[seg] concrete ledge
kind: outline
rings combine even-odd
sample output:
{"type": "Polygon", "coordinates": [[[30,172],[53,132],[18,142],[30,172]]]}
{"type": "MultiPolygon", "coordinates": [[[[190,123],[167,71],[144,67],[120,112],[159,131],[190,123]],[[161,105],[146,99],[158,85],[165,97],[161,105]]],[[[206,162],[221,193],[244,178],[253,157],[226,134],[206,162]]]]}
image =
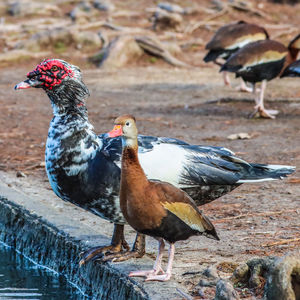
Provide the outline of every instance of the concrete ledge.
{"type": "Polygon", "coordinates": [[[22,201],[34,204],[27,196],[12,189],[0,183],[0,240],[18,250],[23,254],[39,264],[47,267],[65,276],[70,282],[79,287],[84,294],[90,296],[94,299],[149,299],[148,295],[140,284],[130,279],[122,272],[110,264],[90,263],[80,269],[78,265],[80,251],[87,248],[81,240],[77,239],[64,231],[58,228],[40,215],[25,208],[23,205],[17,204],[17,202],[22,201]]]}

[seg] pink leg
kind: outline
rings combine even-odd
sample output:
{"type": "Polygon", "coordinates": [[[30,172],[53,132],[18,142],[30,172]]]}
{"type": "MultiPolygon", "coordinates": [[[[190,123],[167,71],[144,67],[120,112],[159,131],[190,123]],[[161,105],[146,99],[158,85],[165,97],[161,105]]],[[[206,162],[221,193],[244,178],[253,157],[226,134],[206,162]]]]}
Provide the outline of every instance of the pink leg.
{"type": "Polygon", "coordinates": [[[253,87],[248,87],[243,79],[241,77],[241,82],[240,86],[239,86],[235,89],[242,92],[246,92],[250,93],[253,92],[253,87]]]}
{"type": "Polygon", "coordinates": [[[169,251],[169,256],[167,268],[166,273],[161,275],[154,275],[150,274],[149,277],[148,275],[145,281],[167,281],[171,278],[172,266],[174,258],[175,249],[175,245],[174,244],[170,244],[169,251]]]}
{"type": "Polygon", "coordinates": [[[222,72],[223,74],[224,83],[225,85],[230,87],[231,85],[229,77],[228,72],[224,71],[222,72]]]}
{"type": "MultiPolygon", "coordinates": [[[[262,82],[260,94],[258,96],[255,96],[255,101],[256,103],[254,115],[257,113],[258,113],[260,117],[274,119],[276,114],[278,114],[278,111],[276,110],[266,110],[264,107],[264,92],[266,88],[267,82],[268,81],[264,80],[262,82]]],[[[255,94],[255,89],[254,92],[255,94]]]]}
{"type": "Polygon", "coordinates": [[[160,272],[164,273],[161,267],[161,263],[163,254],[163,252],[165,245],[165,244],[162,238],[159,241],[159,245],[158,254],[152,270],[148,270],[134,271],[129,273],[129,277],[146,277],[149,275],[156,275],[160,272]]]}

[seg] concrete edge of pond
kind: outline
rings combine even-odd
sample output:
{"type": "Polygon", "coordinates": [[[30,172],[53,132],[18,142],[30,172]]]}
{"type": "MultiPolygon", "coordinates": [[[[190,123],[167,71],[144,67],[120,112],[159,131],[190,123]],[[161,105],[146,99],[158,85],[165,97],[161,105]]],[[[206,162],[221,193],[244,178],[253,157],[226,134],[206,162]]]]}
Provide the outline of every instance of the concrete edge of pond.
{"type": "MultiPolygon", "coordinates": [[[[26,195],[0,182],[0,240],[6,244],[16,249],[35,262],[51,269],[65,276],[70,282],[79,287],[85,295],[90,296],[94,299],[150,299],[150,296],[141,284],[129,278],[119,267],[109,263],[99,263],[97,262],[89,263],[80,269],[78,264],[80,252],[88,247],[82,241],[57,227],[55,223],[49,221],[46,214],[41,215],[36,208],[37,204],[36,202],[26,195]],[[33,210],[21,204],[24,201],[36,207],[33,210]]],[[[45,211],[53,215],[46,206],[45,211]]]]}

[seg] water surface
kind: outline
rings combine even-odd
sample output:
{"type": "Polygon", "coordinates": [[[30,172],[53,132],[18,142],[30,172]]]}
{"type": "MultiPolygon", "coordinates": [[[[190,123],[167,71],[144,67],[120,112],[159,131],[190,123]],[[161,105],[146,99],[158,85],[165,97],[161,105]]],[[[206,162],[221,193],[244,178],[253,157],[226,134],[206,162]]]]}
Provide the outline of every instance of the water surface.
{"type": "Polygon", "coordinates": [[[67,300],[71,299],[73,300],[86,299],[75,286],[72,285],[63,277],[54,272],[33,263],[28,259],[16,252],[15,250],[0,243],[0,300],[5,299],[9,300],[16,299],[34,299],[53,300],[51,299],[67,300]]]}

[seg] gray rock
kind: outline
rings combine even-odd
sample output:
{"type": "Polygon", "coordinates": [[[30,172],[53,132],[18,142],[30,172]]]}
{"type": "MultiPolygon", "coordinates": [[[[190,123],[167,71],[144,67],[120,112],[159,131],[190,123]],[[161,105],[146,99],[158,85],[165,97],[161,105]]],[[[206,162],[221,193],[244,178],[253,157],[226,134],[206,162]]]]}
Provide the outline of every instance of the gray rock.
{"type": "Polygon", "coordinates": [[[88,19],[93,15],[93,8],[88,1],[82,1],[72,9],[68,14],[73,22],[76,22],[88,19]]]}
{"type": "Polygon", "coordinates": [[[93,3],[94,8],[99,10],[102,11],[113,11],[115,7],[110,1],[104,0],[95,0],[93,3]]]}
{"type": "Polygon", "coordinates": [[[165,10],[171,13],[175,13],[184,14],[185,12],[185,11],[181,6],[174,4],[166,2],[161,2],[163,3],[159,3],[157,6],[161,9],[165,10]]]}
{"type": "Polygon", "coordinates": [[[22,45],[22,48],[26,48],[27,50],[34,51],[36,52],[41,50],[42,49],[46,49],[53,48],[61,52],[58,50],[62,50],[67,47],[74,43],[73,33],[70,29],[62,28],[55,28],[57,29],[42,31],[35,34],[27,41],[22,45]]]}
{"type": "Polygon", "coordinates": [[[208,267],[204,270],[203,275],[209,278],[216,279],[220,278],[219,277],[219,276],[215,267],[213,266],[209,266],[211,267],[208,267]]]}
{"type": "Polygon", "coordinates": [[[216,288],[216,292],[214,300],[235,300],[240,299],[239,295],[237,293],[234,289],[231,283],[223,279],[220,279],[217,283],[216,288]]]}
{"type": "Polygon", "coordinates": [[[151,19],[153,23],[153,30],[161,30],[172,29],[176,31],[180,29],[183,19],[181,15],[177,13],[173,13],[169,12],[168,11],[163,9],[157,8],[151,19]]]}
{"type": "Polygon", "coordinates": [[[197,284],[201,287],[210,287],[215,286],[217,282],[216,280],[212,280],[200,279],[199,283],[197,284]]]}
{"type": "Polygon", "coordinates": [[[16,173],[16,177],[21,177],[25,178],[28,176],[26,174],[21,171],[17,171],[16,173]]]}
{"type": "Polygon", "coordinates": [[[43,15],[51,15],[55,14],[56,15],[60,15],[61,13],[60,9],[55,5],[36,2],[25,0],[18,0],[20,1],[15,1],[9,4],[7,10],[8,13],[13,16],[24,16],[36,14],[43,15]]]}
{"type": "Polygon", "coordinates": [[[100,38],[98,34],[94,32],[86,31],[79,32],[77,31],[75,32],[73,32],[72,35],[74,41],[77,49],[87,50],[98,49],[101,47],[102,43],[100,38]]]}

